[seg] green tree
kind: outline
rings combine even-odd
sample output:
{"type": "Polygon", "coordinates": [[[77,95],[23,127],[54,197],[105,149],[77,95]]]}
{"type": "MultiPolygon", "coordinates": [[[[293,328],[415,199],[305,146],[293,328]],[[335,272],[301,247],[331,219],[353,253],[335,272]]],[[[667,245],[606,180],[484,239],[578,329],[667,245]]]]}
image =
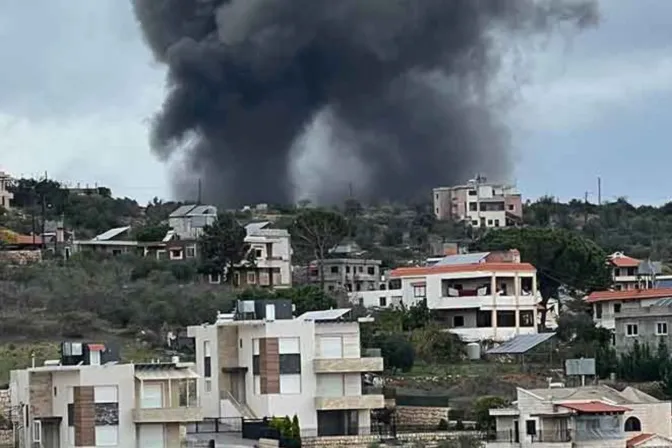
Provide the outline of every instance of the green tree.
{"type": "Polygon", "coordinates": [[[237,295],[238,300],[280,299],[289,299],[295,307],[295,315],[299,316],[304,313],[310,311],[323,310],[335,308],[337,304],[336,300],[321,289],[312,285],[303,285],[290,288],[276,290],[272,290],[264,288],[249,288],[239,292],[237,295]]]}
{"type": "Polygon", "coordinates": [[[142,227],[136,230],[135,235],[135,239],[140,242],[158,242],[163,240],[170,228],[167,224],[160,224],[154,225],[150,224],[142,227]]]}
{"type": "Polygon", "coordinates": [[[486,431],[495,430],[495,418],[490,415],[489,410],[493,408],[502,408],[508,406],[508,401],[502,397],[496,396],[485,396],[477,399],[474,404],[473,408],[474,416],[477,426],[481,430],[486,431]]]}
{"type": "Polygon", "coordinates": [[[414,364],[415,358],[415,352],[413,346],[406,337],[400,334],[391,334],[376,338],[386,367],[394,372],[400,369],[403,373],[411,370],[414,364]]]}
{"type": "Polygon", "coordinates": [[[324,289],[324,274],[323,263],[328,254],[328,251],[338,244],[347,234],[348,228],[347,221],[343,215],[337,212],[323,209],[303,209],[296,217],[290,229],[290,233],[294,244],[310,253],[318,263],[321,289],[324,289]]]}
{"type": "Polygon", "coordinates": [[[547,302],[551,298],[558,298],[558,290],[562,285],[575,294],[586,294],[596,290],[607,289],[611,283],[611,274],[606,262],[606,253],[594,242],[574,232],[561,229],[524,227],[526,228],[510,228],[488,231],[475,245],[478,250],[502,250],[519,249],[522,262],[532,263],[537,270],[538,287],[542,298],[541,322],[545,322],[547,302]]]}
{"type": "MultiPolygon", "coordinates": [[[[245,242],[246,232],[244,227],[240,225],[233,215],[227,213],[223,213],[218,215],[213,224],[205,227],[199,241],[201,260],[201,269],[203,273],[210,274],[223,274],[231,271],[235,265],[246,259],[249,253],[250,246],[245,242]]],[[[228,274],[227,281],[231,280],[232,276],[228,274]]]]}

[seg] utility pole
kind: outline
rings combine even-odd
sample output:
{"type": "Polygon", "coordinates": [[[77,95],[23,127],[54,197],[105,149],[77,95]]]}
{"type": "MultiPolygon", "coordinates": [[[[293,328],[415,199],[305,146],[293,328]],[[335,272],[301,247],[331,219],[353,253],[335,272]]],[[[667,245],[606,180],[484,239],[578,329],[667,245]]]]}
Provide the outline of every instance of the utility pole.
{"type": "Polygon", "coordinates": [[[598,176],[597,179],[597,191],[598,197],[597,202],[598,200],[598,206],[601,206],[601,198],[602,200],[601,191],[601,177],[598,176]]]}
{"type": "Polygon", "coordinates": [[[198,182],[197,205],[201,205],[202,197],[202,181],[199,177],[198,182]]]}
{"type": "Polygon", "coordinates": [[[584,225],[587,224],[588,216],[588,197],[589,193],[587,190],[584,194],[584,225]]]}

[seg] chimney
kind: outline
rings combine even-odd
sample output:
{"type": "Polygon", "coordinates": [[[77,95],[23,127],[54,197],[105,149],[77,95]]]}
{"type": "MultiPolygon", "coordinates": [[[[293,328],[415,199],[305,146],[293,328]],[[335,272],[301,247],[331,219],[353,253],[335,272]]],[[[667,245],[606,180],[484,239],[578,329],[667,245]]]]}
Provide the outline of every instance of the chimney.
{"type": "Polygon", "coordinates": [[[511,260],[512,263],[520,263],[521,261],[520,253],[519,250],[515,249],[512,249],[508,252],[510,252],[511,260]]]}

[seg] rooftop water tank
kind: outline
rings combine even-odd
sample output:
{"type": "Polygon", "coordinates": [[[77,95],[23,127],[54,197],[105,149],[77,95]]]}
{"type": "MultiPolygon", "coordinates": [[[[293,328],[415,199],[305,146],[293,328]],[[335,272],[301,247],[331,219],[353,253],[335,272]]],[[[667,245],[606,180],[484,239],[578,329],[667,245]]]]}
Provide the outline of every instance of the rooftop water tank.
{"type": "Polygon", "coordinates": [[[472,343],[467,344],[466,349],[467,355],[469,360],[480,360],[481,358],[481,348],[480,344],[476,342],[472,342],[472,343]]]}

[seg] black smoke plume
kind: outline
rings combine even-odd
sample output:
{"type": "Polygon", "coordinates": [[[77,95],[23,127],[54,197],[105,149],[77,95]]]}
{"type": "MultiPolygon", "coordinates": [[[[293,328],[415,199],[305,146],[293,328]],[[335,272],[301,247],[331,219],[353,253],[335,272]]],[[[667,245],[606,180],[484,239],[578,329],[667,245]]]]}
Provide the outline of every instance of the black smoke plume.
{"type": "MultiPolygon", "coordinates": [[[[366,172],[364,195],[370,198],[401,199],[440,185],[463,182],[477,172],[505,179],[513,169],[507,129],[498,110],[489,102],[489,88],[498,72],[507,36],[531,35],[549,31],[563,23],[582,27],[597,22],[597,6],[594,0],[133,0],[135,12],[146,38],[157,59],[168,66],[169,93],[152,129],[152,148],[165,160],[180,152],[186,160],[174,184],[193,187],[202,178],[205,200],[231,205],[261,202],[286,203],[295,199],[295,188],[289,168],[294,144],[319,113],[328,113],[333,139],[346,143],[366,172]]],[[[336,167],[313,195],[324,200],[336,200],[346,189],[352,173],[336,171],[336,167]]]]}

